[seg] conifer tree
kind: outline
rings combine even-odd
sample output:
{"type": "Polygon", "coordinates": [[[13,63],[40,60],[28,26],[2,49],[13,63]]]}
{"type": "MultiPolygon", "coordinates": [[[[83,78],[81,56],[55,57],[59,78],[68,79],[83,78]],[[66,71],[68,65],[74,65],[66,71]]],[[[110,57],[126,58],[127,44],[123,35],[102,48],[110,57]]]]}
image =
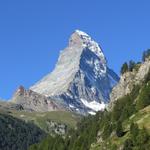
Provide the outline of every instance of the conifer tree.
{"type": "Polygon", "coordinates": [[[122,65],[121,70],[121,74],[123,74],[128,71],[128,64],[126,62],[122,65]]]}

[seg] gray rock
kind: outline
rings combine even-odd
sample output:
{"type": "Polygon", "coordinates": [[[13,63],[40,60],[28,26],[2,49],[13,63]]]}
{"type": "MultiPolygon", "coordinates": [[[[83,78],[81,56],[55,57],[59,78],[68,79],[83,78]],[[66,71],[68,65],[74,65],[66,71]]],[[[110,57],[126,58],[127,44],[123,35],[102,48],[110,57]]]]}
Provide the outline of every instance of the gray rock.
{"type": "Polygon", "coordinates": [[[98,44],[88,35],[81,31],[77,30],[70,36],[68,47],[63,50],[60,54],[58,62],[53,72],[49,74],[30,88],[33,91],[54,100],[65,108],[74,111],[81,113],[92,113],[98,110],[104,109],[103,106],[109,102],[109,95],[111,91],[114,86],[118,82],[119,78],[112,70],[107,67],[107,62],[102,50],[98,44]]]}
{"type": "Polygon", "coordinates": [[[134,86],[139,84],[140,85],[144,80],[150,69],[150,59],[147,59],[146,61],[141,64],[140,65],[140,66],[138,70],[135,69],[131,72],[127,72],[122,75],[121,76],[119,83],[114,87],[111,94],[110,95],[110,101],[109,108],[112,108],[115,101],[124,96],[130,93],[131,93],[132,90],[134,86]]]}
{"type": "Polygon", "coordinates": [[[59,123],[51,120],[47,120],[49,121],[46,121],[47,129],[46,129],[48,133],[52,134],[50,135],[56,135],[54,134],[61,135],[65,135],[67,131],[67,127],[68,129],[67,125],[63,124],[64,123],[59,123]]]}
{"type": "Polygon", "coordinates": [[[61,108],[54,102],[50,99],[31,90],[27,90],[22,86],[20,86],[15,93],[12,99],[11,98],[11,103],[16,104],[19,106],[21,106],[23,110],[30,111],[38,111],[43,112],[50,111],[61,110],[61,108]]]}

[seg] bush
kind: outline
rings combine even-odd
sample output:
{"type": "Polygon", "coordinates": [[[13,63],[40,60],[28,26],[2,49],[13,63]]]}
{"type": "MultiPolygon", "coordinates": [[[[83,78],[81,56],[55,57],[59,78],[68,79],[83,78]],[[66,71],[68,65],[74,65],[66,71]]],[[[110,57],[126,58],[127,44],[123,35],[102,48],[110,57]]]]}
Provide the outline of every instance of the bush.
{"type": "Polygon", "coordinates": [[[150,55],[150,49],[147,50],[143,52],[142,61],[144,62],[150,55]]]}
{"type": "Polygon", "coordinates": [[[141,90],[141,91],[139,95],[136,105],[136,109],[138,110],[142,109],[147,106],[150,105],[150,82],[146,83],[148,84],[145,84],[141,90]]]}
{"type": "Polygon", "coordinates": [[[123,150],[132,150],[133,146],[133,141],[131,139],[127,139],[124,143],[124,145],[123,150]]]}
{"type": "Polygon", "coordinates": [[[116,133],[116,134],[118,137],[122,137],[124,134],[122,126],[122,123],[121,122],[117,122],[116,133]]]}
{"type": "Polygon", "coordinates": [[[122,122],[123,121],[133,114],[134,111],[135,113],[135,108],[133,103],[134,101],[131,97],[130,95],[127,95],[117,100],[112,112],[112,117],[113,121],[117,121],[120,120],[122,122]]]}
{"type": "Polygon", "coordinates": [[[133,71],[133,70],[136,65],[136,63],[134,61],[130,60],[129,63],[129,71],[133,71]]]}
{"type": "Polygon", "coordinates": [[[134,142],[134,144],[137,143],[136,138],[137,137],[139,133],[139,129],[137,124],[133,123],[131,123],[130,129],[130,133],[132,138],[134,142]]]}

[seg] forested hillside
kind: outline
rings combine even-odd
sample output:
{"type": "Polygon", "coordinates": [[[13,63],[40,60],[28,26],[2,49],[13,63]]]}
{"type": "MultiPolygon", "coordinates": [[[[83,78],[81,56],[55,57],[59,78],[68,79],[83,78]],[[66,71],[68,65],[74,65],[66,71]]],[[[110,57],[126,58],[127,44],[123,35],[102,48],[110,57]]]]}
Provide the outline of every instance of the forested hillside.
{"type": "Polygon", "coordinates": [[[2,113],[0,113],[0,150],[27,150],[27,149],[29,146],[38,142],[46,136],[46,134],[39,128],[31,123],[27,123],[23,121],[6,114],[2,113]]]}

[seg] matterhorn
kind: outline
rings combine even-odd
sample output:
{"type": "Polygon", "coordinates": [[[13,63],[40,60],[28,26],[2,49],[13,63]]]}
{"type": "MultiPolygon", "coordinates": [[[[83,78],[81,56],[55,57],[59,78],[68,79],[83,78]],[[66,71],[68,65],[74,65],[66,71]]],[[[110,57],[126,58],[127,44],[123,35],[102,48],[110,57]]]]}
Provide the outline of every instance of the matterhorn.
{"type": "Polygon", "coordinates": [[[112,89],[117,83],[120,78],[107,66],[107,62],[102,50],[98,43],[93,40],[89,35],[77,29],[70,37],[68,45],[64,50],[60,52],[60,55],[58,61],[54,70],[43,78],[29,89],[52,100],[67,110],[73,111],[82,114],[95,114],[96,111],[104,110],[109,101],[109,96],[112,89]]]}

